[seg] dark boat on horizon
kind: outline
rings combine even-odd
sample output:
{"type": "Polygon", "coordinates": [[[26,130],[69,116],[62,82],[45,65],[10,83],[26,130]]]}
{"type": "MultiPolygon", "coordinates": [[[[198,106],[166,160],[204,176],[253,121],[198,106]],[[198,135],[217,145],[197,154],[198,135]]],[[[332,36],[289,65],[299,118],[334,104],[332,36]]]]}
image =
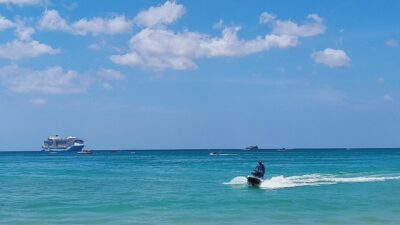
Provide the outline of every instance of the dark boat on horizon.
{"type": "Polygon", "coordinates": [[[246,150],[258,150],[259,149],[257,145],[255,146],[249,146],[244,149],[246,150]]]}

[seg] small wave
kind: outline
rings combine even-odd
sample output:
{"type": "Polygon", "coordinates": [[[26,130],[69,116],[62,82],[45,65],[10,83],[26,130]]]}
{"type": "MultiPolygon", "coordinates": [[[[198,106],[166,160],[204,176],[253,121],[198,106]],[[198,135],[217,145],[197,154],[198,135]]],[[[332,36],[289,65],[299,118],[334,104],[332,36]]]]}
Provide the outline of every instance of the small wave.
{"type": "Polygon", "coordinates": [[[239,154],[229,153],[211,153],[208,155],[215,156],[235,156],[239,154]]]}
{"type": "Polygon", "coordinates": [[[306,186],[316,186],[333,184],[342,183],[348,183],[371,182],[379,182],[389,180],[396,180],[400,179],[400,176],[371,176],[349,177],[338,177],[333,175],[309,174],[311,175],[295,176],[291,176],[287,177],[281,176],[272,177],[272,178],[264,181],[260,186],[261,188],[268,189],[274,189],[295,187],[306,186]]]}
{"type": "Polygon", "coordinates": [[[230,185],[242,185],[247,184],[247,178],[244,176],[238,176],[234,178],[231,181],[223,183],[223,184],[230,185]]]}
{"type": "MultiPolygon", "coordinates": [[[[277,189],[298,187],[307,186],[312,186],[329,185],[341,183],[350,183],[373,182],[380,182],[390,180],[399,180],[400,176],[370,176],[348,177],[339,177],[334,175],[312,174],[306,174],[308,175],[296,176],[290,176],[286,177],[281,175],[282,176],[276,176],[269,179],[265,180],[261,183],[260,188],[265,189],[277,189]]],[[[239,176],[234,178],[230,181],[223,184],[234,185],[242,185],[247,184],[247,179],[243,176],[239,176]]]]}

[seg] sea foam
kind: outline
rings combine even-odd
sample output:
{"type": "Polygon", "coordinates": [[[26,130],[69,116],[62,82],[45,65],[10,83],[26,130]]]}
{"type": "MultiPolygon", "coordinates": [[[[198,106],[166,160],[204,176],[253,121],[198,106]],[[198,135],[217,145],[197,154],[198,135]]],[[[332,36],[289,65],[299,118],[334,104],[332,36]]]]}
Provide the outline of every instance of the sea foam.
{"type": "MultiPolygon", "coordinates": [[[[307,186],[312,186],[329,185],[341,183],[347,183],[370,182],[380,182],[390,180],[399,180],[400,176],[376,176],[378,175],[370,176],[344,177],[339,177],[335,175],[325,174],[306,174],[308,175],[296,176],[275,176],[269,179],[264,180],[261,184],[259,188],[266,189],[277,189],[298,187],[307,186]]],[[[247,185],[247,179],[243,176],[239,176],[234,178],[230,181],[223,184],[232,185],[247,185]]]]}
{"type": "Polygon", "coordinates": [[[247,184],[247,178],[244,176],[238,176],[234,178],[228,182],[224,182],[223,184],[230,185],[242,185],[247,184]]]}

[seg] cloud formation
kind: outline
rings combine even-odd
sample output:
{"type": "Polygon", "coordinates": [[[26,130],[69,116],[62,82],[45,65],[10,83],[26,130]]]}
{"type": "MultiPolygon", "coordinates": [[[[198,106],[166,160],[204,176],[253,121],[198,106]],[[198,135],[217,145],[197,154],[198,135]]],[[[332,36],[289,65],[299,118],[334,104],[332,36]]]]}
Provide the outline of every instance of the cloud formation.
{"type": "Polygon", "coordinates": [[[285,21],[275,20],[275,16],[265,13],[261,14],[260,19],[261,23],[273,22],[273,29],[272,33],[249,40],[242,39],[238,37],[238,33],[242,27],[237,26],[225,27],[220,21],[218,27],[223,28],[220,36],[213,37],[207,34],[185,30],[178,32],[168,29],[166,25],[173,23],[185,13],[185,7],[174,2],[167,1],[165,4],[157,7],[152,7],[145,11],[140,12],[134,19],[137,24],[144,26],[144,28],[134,35],[129,42],[129,50],[123,54],[118,54],[110,56],[111,61],[117,64],[143,68],[158,71],[169,69],[180,70],[193,69],[197,67],[194,61],[197,58],[226,57],[235,57],[244,56],[268,50],[272,48],[287,48],[297,46],[300,37],[305,37],[314,36],[323,33],[326,29],[321,18],[317,14],[312,14],[307,17],[307,23],[299,25],[291,21],[285,21]]]}
{"type": "Polygon", "coordinates": [[[237,33],[241,27],[228,27],[223,30],[221,37],[212,37],[208,35],[200,33],[186,31],[182,32],[176,32],[163,28],[145,28],[131,38],[129,45],[131,52],[120,55],[114,55],[110,57],[114,63],[122,65],[137,66],[157,70],[172,69],[181,70],[197,68],[192,59],[196,58],[230,56],[243,56],[274,48],[286,48],[295,46],[298,42],[296,37],[284,35],[268,35],[252,40],[243,40],[238,38],[237,33]]]}
{"type": "Polygon", "coordinates": [[[18,93],[29,93],[33,92],[38,93],[53,94],[76,93],[85,91],[89,85],[89,80],[81,76],[75,71],[70,70],[65,72],[60,66],[53,67],[49,67],[43,70],[32,70],[21,68],[16,65],[10,65],[0,68],[0,77],[2,82],[7,86],[10,91],[18,93]]]}
{"type": "Polygon", "coordinates": [[[1,31],[14,27],[14,23],[10,20],[9,20],[3,16],[0,15],[0,31],[1,31]]]}
{"type": "Polygon", "coordinates": [[[262,24],[266,24],[271,22],[275,20],[276,16],[267,12],[263,12],[260,16],[259,19],[259,23],[262,24]]]}
{"type": "Polygon", "coordinates": [[[50,54],[50,55],[59,53],[59,50],[47,45],[34,40],[27,41],[15,40],[10,42],[0,45],[0,58],[4,58],[14,60],[18,60],[26,58],[32,58],[40,56],[46,54],[50,54]]]}
{"type": "Polygon", "coordinates": [[[109,82],[116,81],[122,81],[126,76],[117,70],[102,68],[95,72],[89,73],[79,73],[73,70],[65,70],[59,66],[48,67],[42,70],[34,70],[22,68],[15,64],[11,64],[0,68],[0,83],[4,85],[9,91],[17,93],[30,93],[53,94],[58,94],[81,93],[87,91],[92,85],[97,84],[103,85],[105,81],[109,82]]]}
{"type": "Polygon", "coordinates": [[[41,5],[45,3],[47,1],[43,0],[0,0],[0,4],[11,4],[16,5],[21,7],[27,5],[41,5]]]}
{"type": "Polygon", "coordinates": [[[32,58],[47,54],[51,55],[59,53],[60,51],[59,49],[55,49],[48,45],[38,42],[40,41],[32,40],[31,36],[36,32],[32,27],[27,27],[23,21],[18,21],[15,23],[13,23],[16,28],[15,30],[15,34],[18,38],[14,40],[0,45],[0,58],[4,58],[14,60],[18,60],[26,58],[32,58]]]}
{"type": "Polygon", "coordinates": [[[327,48],[324,50],[315,52],[311,54],[311,56],[314,60],[316,63],[325,65],[332,68],[339,67],[349,66],[351,61],[350,59],[345,52],[345,51],[338,49],[327,48]]]}
{"type": "Polygon", "coordinates": [[[52,31],[60,31],[73,34],[74,35],[79,35],[84,36],[88,34],[98,35],[99,34],[113,34],[126,33],[131,31],[133,23],[131,20],[127,20],[124,15],[116,15],[108,18],[96,17],[90,19],[84,18],[74,22],[70,23],[66,20],[62,18],[57,10],[45,10],[39,22],[39,28],[43,30],[52,31]]]}
{"type": "Polygon", "coordinates": [[[160,25],[164,25],[171,24],[177,21],[180,17],[184,15],[186,10],[184,6],[176,3],[177,2],[171,1],[167,1],[162,5],[155,7],[151,7],[147,10],[142,11],[138,13],[138,14],[134,19],[134,21],[137,25],[145,27],[152,27],[160,25]]]}
{"type": "Polygon", "coordinates": [[[300,37],[308,37],[313,36],[324,33],[326,29],[325,25],[323,24],[323,20],[319,15],[315,14],[311,14],[307,16],[308,22],[304,24],[300,25],[299,25],[294,22],[287,20],[289,21],[282,21],[278,20],[274,25],[272,32],[272,33],[280,35],[288,35],[300,37]]]}
{"type": "Polygon", "coordinates": [[[125,79],[125,75],[121,72],[113,69],[100,68],[97,72],[97,74],[101,79],[108,80],[121,80],[125,79]]]}

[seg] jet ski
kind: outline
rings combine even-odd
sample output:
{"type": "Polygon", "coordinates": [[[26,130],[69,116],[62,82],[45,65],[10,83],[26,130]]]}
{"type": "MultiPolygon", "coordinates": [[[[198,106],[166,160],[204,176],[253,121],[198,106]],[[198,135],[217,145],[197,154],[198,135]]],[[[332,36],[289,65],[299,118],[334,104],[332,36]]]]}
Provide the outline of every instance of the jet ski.
{"type": "Polygon", "coordinates": [[[247,177],[247,183],[252,186],[259,186],[263,181],[263,179],[255,176],[254,175],[250,175],[248,176],[247,177]]]}
{"type": "Polygon", "coordinates": [[[254,186],[258,186],[263,182],[263,178],[265,173],[265,167],[262,162],[263,161],[258,161],[258,165],[254,169],[252,173],[251,171],[251,175],[247,176],[247,181],[249,185],[254,186]]]}

